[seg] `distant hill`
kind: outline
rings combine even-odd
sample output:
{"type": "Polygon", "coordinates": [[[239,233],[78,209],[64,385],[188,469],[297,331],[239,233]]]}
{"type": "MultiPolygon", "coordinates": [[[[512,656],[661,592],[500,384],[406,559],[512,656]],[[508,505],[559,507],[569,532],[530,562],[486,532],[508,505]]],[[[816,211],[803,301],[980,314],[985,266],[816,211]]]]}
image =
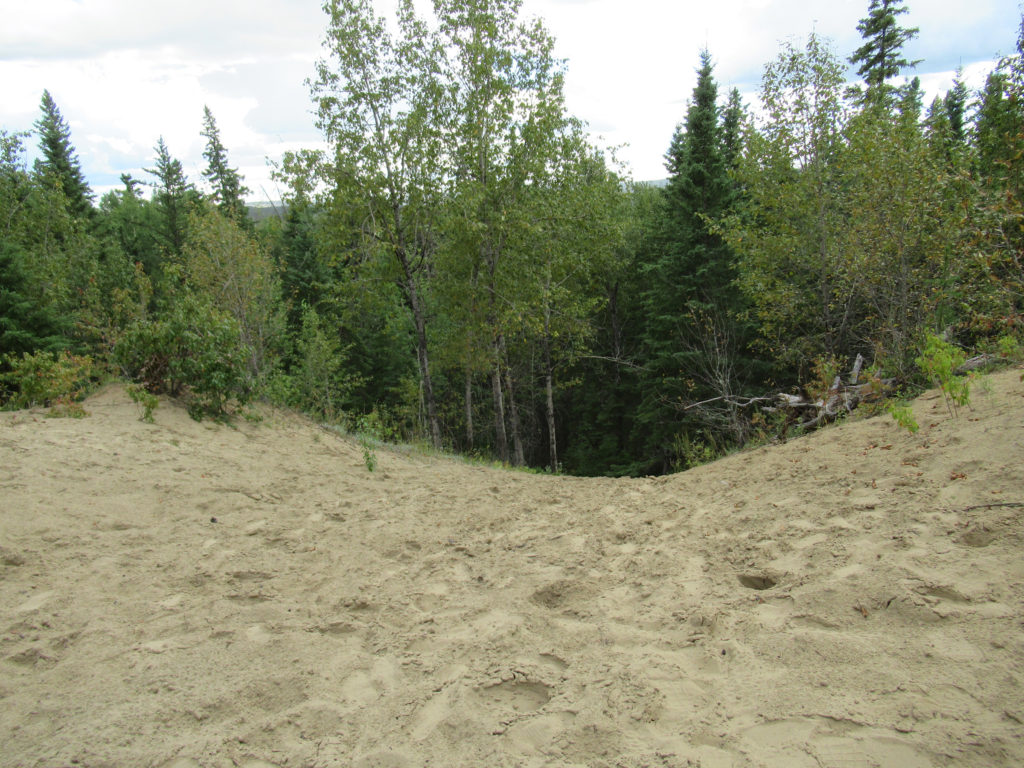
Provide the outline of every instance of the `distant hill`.
{"type": "Polygon", "coordinates": [[[253,222],[259,222],[267,218],[277,216],[283,217],[287,209],[286,205],[280,201],[267,201],[261,202],[249,203],[246,205],[249,217],[253,222]]]}

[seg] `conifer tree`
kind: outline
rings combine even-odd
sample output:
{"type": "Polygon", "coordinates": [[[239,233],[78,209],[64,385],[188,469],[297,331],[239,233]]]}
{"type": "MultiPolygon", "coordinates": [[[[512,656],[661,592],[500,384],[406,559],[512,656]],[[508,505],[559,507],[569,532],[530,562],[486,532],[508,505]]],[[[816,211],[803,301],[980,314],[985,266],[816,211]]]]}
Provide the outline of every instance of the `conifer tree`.
{"type": "Polygon", "coordinates": [[[898,106],[898,113],[906,125],[916,125],[920,122],[923,105],[923,93],[920,78],[915,76],[901,91],[900,100],[898,106]]]}
{"type": "Polygon", "coordinates": [[[943,100],[949,121],[952,145],[959,147],[967,146],[967,118],[968,90],[963,80],[963,71],[961,67],[957,71],[952,88],[948,91],[943,100]]]}
{"type": "Polygon", "coordinates": [[[902,51],[904,45],[918,35],[919,28],[904,28],[899,25],[897,17],[908,12],[906,5],[898,0],[871,0],[867,16],[860,21],[857,28],[865,42],[850,58],[851,64],[858,66],[857,74],[865,79],[867,89],[862,98],[864,102],[891,106],[897,89],[886,81],[899,75],[903,69],[912,69],[919,61],[906,60],[902,51]]]}
{"type": "MultiPolygon", "coordinates": [[[[728,173],[737,156],[742,109],[736,93],[720,119],[711,55],[705,50],[701,54],[698,78],[684,123],[677,128],[665,160],[671,175],[664,193],[663,216],[654,247],[654,260],[646,266],[647,288],[644,297],[646,324],[644,337],[646,393],[639,418],[650,439],[649,450],[664,472],[679,461],[671,451],[681,432],[695,428],[691,421],[688,427],[680,414],[685,403],[734,393],[739,386],[737,368],[744,333],[735,322],[737,292],[731,250],[709,223],[724,217],[735,199],[734,185],[728,173]]],[[[726,417],[722,422],[697,426],[714,430],[738,428],[725,441],[743,442],[739,422],[726,417]]]]}
{"type": "Polygon", "coordinates": [[[739,159],[742,146],[742,125],[744,118],[744,111],[740,91],[734,87],[730,92],[728,101],[723,114],[722,125],[722,145],[723,159],[728,170],[734,168],[739,159]]]}
{"type": "Polygon", "coordinates": [[[203,155],[207,162],[207,167],[202,173],[212,188],[212,200],[225,215],[244,226],[249,222],[243,196],[251,191],[243,185],[243,178],[236,169],[229,167],[227,151],[221,140],[214,116],[208,106],[204,106],[203,130],[200,134],[208,140],[203,155]]]}
{"type": "Polygon", "coordinates": [[[199,197],[194,187],[187,179],[183,171],[181,162],[171,156],[163,137],[160,137],[155,148],[157,154],[155,168],[145,171],[157,177],[153,200],[162,220],[159,229],[159,234],[164,246],[172,256],[180,256],[186,239],[188,214],[198,201],[199,197]]]}
{"type": "Polygon", "coordinates": [[[1015,123],[1016,117],[1012,102],[1008,95],[1008,78],[1006,72],[997,70],[989,74],[981,94],[974,125],[974,142],[978,152],[978,169],[986,183],[1006,164],[1012,153],[1011,143],[1007,140],[1015,131],[1015,123]]]}
{"type": "Polygon", "coordinates": [[[40,350],[55,351],[66,348],[67,343],[63,335],[70,330],[66,321],[48,304],[40,303],[31,288],[31,278],[25,262],[24,253],[11,241],[2,241],[0,245],[0,370],[2,370],[3,355],[30,353],[40,350]]]}
{"type": "Polygon", "coordinates": [[[44,90],[41,101],[42,117],[34,124],[39,136],[42,158],[35,162],[35,172],[43,182],[60,190],[68,201],[69,209],[72,214],[79,217],[86,217],[93,213],[92,203],[93,195],[85,179],[75,149],[71,143],[70,129],[48,90],[44,90]]]}

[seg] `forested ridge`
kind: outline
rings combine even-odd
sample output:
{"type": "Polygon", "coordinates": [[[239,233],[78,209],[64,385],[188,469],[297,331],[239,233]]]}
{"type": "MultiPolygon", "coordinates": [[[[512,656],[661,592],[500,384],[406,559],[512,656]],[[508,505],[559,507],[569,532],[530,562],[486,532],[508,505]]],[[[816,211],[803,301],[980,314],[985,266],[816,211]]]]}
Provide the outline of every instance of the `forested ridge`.
{"type": "Polygon", "coordinates": [[[182,397],[195,417],[224,418],[258,397],[385,439],[402,439],[510,464],[588,475],[658,474],[685,468],[789,428],[785,414],[760,407],[774,391],[819,396],[862,359],[861,381],[908,389],[926,381],[919,358],[926,347],[1020,356],[1024,299],[1024,23],[1015,53],[1002,60],[976,93],[958,76],[951,89],[928,105],[902,47],[919,32],[901,24],[905,3],[871,0],[859,27],[863,46],[842,55],[817,36],[785,44],[764,69],[757,113],[715,82],[713,51],[699,52],[697,84],[678,127],[666,126],[668,184],[662,188],[634,182],[564,106],[565,65],[542,21],[522,19],[518,0],[435,0],[429,22],[403,0],[393,21],[376,17],[370,0],[327,0],[323,56],[308,87],[328,150],[289,152],[275,170],[288,195],[277,215],[254,223],[245,209],[246,188],[208,108],[200,119],[205,144],[203,182],[189,179],[161,136],[146,180],[122,175],[124,187],[97,200],[82,173],[68,124],[47,91],[32,134],[0,130],[0,402],[11,409],[46,404],[73,415],[89,383],[114,375],[128,379],[140,404],[155,393],[182,397]],[[40,158],[29,168],[25,148],[38,141],[40,158]]]}

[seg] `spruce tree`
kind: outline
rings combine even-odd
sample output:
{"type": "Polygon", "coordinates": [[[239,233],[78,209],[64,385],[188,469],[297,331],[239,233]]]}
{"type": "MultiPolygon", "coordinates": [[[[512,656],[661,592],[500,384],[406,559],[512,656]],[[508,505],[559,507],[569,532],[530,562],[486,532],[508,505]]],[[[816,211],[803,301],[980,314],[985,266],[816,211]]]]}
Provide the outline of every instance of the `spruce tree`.
{"type": "Polygon", "coordinates": [[[723,114],[722,125],[722,147],[723,159],[728,170],[735,167],[739,159],[742,146],[742,126],[744,118],[744,109],[742,104],[741,95],[737,88],[733,88],[730,92],[728,101],[723,114]]]}
{"type": "Polygon", "coordinates": [[[230,167],[228,163],[227,151],[221,140],[214,116],[208,106],[204,106],[203,130],[200,134],[208,140],[203,155],[207,162],[207,167],[202,173],[212,188],[212,200],[222,212],[237,223],[243,225],[248,223],[247,211],[243,198],[250,190],[244,186],[242,177],[236,169],[230,167]]]}
{"type": "Polygon", "coordinates": [[[158,180],[154,187],[153,203],[156,207],[160,217],[159,235],[163,245],[172,256],[180,256],[186,239],[188,213],[198,202],[199,196],[194,187],[187,179],[183,171],[181,162],[171,156],[162,136],[156,146],[156,166],[152,169],[145,169],[147,173],[154,175],[158,180]]]}
{"type": "Polygon", "coordinates": [[[42,117],[34,124],[39,136],[41,157],[35,164],[35,172],[42,182],[61,191],[67,200],[70,212],[77,217],[89,217],[94,213],[92,205],[93,194],[86,181],[70,137],[70,130],[67,124],[48,90],[44,90],[41,101],[42,117]]]}
{"type": "Polygon", "coordinates": [[[705,50],[701,54],[698,78],[684,123],[677,128],[665,160],[671,176],[663,194],[662,214],[651,251],[650,263],[643,266],[647,287],[644,293],[645,329],[645,391],[638,424],[648,437],[648,455],[654,462],[647,470],[666,471],[681,464],[676,445],[691,440],[697,428],[717,433],[710,442],[742,442],[741,434],[720,435],[737,424],[718,421],[719,413],[710,422],[683,416],[683,405],[701,399],[735,393],[737,364],[744,332],[735,324],[735,305],[739,295],[733,284],[735,276],[731,251],[710,224],[727,214],[735,198],[734,184],[729,177],[729,167],[737,158],[742,109],[736,94],[721,117],[710,54],[705,50]]]}
{"type": "Polygon", "coordinates": [[[857,74],[865,79],[867,89],[863,97],[864,102],[892,106],[897,88],[888,84],[888,80],[899,75],[903,69],[912,69],[919,61],[907,61],[902,52],[903,46],[918,34],[919,28],[904,28],[899,25],[897,17],[908,12],[906,5],[898,0],[871,0],[867,16],[860,21],[857,28],[865,42],[850,58],[850,63],[858,67],[857,74]]]}
{"type": "Polygon", "coordinates": [[[722,128],[719,124],[716,85],[709,51],[701,52],[701,68],[684,124],[676,129],[665,162],[671,176],[665,194],[667,205],[659,260],[656,267],[662,285],[652,286],[651,300],[668,312],[693,302],[710,302],[728,283],[726,249],[720,238],[709,230],[705,217],[718,218],[730,202],[732,186],[728,178],[722,128]]]}
{"type": "Polygon", "coordinates": [[[923,108],[923,93],[920,78],[915,76],[901,91],[899,103],[897,109],[901,118],[906,125],[917,126],[920,121],[923,108]]]}
{"type": "Polygon", "coordinates": [[[966,146],[967,140],[967,118],[968,90],[963,80],[963,68],[957,70],[952,87],[944,97],[944,106],[946,110],[950,126],[951,140],[953,146],[960,147],[966,146]]]}
{"type": "Polygon", "coordinates": [[[989,74],[981,96],[974,122],[974,142],[977,149],[978,169],[986,185],[1000,175],[1002,170],[1008,166],[1015,152],[1011,140],[1018,132],[1021,121],[1018,105],[1010,96],[1007,72],[998,70],[989,74]]]}

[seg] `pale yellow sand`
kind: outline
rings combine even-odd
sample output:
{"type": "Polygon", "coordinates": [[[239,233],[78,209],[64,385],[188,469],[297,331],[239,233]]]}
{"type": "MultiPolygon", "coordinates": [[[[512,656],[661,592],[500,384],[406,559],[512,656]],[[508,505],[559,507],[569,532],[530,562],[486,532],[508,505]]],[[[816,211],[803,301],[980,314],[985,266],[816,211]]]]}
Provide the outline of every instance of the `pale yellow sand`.
{"type": "Polygon", "coordinates": [[[934,391],[914,404],[921,432],[902,432],[888,416],[850,423],[672,477],[646,480],[556,478],[504,472],[379,448],[377,472],[367,473],[359,446],[291,415],[267,412],[262,424],[196,424],[174,403],[163,402],[149,426],[120,388],[110,387],[87,403],[88,419],[46,419],[42,412],[0,413],[0,766],[324,767],[329,766],[775,766],[782,768],[1017,766],[1024,764],[1024,507],[988,505],[1024,503],[1024,385],[1017,370],[996,374],[957,420],[934,391]]]}

